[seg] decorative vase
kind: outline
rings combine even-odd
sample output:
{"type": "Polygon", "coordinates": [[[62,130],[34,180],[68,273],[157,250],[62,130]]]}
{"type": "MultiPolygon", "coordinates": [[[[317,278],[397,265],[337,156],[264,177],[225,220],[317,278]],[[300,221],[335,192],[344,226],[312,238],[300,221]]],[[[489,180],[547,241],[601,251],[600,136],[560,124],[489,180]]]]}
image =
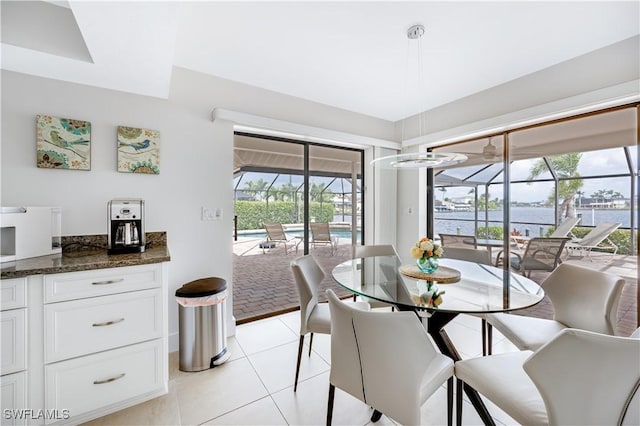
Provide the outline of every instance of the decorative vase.
{"type": "Polygon", "coordinates": [[[425,257],[417,259],[417,263],[418,269],[422,272],[430,274],[436,272],[439,266],[438,259],[433,257],[423,258],[425,257]]]}

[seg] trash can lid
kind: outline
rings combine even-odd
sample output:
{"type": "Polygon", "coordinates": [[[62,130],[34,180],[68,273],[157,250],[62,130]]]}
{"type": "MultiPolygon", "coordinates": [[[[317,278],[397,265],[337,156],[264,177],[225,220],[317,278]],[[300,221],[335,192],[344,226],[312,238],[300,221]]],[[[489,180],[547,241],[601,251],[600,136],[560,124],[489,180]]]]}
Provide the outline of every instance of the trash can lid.
{"type": "Polygon", "coordinates": [[[209,277],[196,280],[185,284],[176,290],[175,295],[177,297],[203,297],[219,293],[227,289],[227,285],[226,280],[216,277],[209,277]]]}

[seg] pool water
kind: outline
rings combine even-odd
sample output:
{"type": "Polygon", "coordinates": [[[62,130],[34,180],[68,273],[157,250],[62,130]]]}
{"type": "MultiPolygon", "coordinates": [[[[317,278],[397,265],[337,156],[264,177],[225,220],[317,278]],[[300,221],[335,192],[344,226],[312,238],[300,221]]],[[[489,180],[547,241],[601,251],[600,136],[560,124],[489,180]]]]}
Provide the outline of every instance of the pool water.
{"type": "MultiPolygon", "coordinates": [[[[251,231],[238,231],[238,237],[244,237],[266,239],[266,232],[258,230],[253,230],[251,231]]],[[[339,230],[331,230],[331,236],[340,238],[350,240],[352,235],[351,231],[339,230]]],[[[293,230],[291,231],[285,231],[286,235],[292,237],[303,237],[303,230],[293,230]]],[[[359,229],[356,233],[357,242],[361,240],[361,232],[359,229]]],[[[312,233],[309,231],[310,235],[312,233]]]]}

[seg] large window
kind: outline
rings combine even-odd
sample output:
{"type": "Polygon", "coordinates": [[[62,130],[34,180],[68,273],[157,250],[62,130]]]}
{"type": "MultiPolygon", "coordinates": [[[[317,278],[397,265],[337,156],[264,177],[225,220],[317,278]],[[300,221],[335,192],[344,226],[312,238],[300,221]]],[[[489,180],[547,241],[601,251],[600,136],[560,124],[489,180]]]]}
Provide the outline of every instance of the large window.
{"type": "Polygon", "coordinates": [[[567,217],[581,217],[580,226],[592,227],[601,222],[621,223],[620,230],[627,233],[621,237],[621,254],[635,253],[637,222],[637,109],[633,107],[594,114],[465,142],[438,149],[462,152],[468,155],[469,161],[456,168],[436,171],[434,227],[436,232],[456,232],[484,237],[502,238],[506,227],[510,233],[535,236],[545,236],[567,217]],[[507,139],[509,160],[504,162],[504,143],[507,139]],[[508,167],[509,181],[505,182],[505,167],[508,167]]]}

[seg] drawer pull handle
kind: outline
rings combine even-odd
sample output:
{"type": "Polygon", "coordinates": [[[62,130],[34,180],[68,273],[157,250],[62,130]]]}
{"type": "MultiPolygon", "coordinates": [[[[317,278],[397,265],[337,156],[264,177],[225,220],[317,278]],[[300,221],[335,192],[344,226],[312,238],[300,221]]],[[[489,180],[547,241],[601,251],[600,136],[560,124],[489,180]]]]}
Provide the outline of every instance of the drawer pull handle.
{"type": "Polygon", "coordinates": [[[92,324],[93,327],[97,327],[108,326],[116,324],[124,321],[126,319],[124,318],[120,318],[120,319],[108,321],[107,322],[97,323],[92,324]]]}
{"type": "Polygon", "coordinates": [[[103,281],[93,282],[92,285],[100,285],[113,284],[118,283],[124,281],[124,278],[118,278],[120,279],[107,280],[103,281]]]}
{"type": "Polygon", "coordinates": [[[96,385],[109,383],[120,379],[124,377],[125,375],[125,373],[121,373],[120,375],[112,377],[107,379],[101,380],[96,380],[92,383],[95,384],[97,384],[96,385]]]}

